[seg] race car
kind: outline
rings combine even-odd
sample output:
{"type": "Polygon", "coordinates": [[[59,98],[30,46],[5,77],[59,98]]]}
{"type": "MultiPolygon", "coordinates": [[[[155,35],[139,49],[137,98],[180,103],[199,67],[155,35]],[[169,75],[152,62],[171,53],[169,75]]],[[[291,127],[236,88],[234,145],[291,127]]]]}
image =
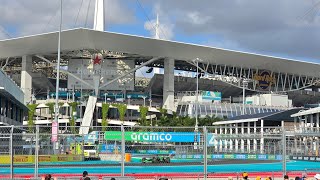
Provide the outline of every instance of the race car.
{"type": "Polygon", "coordinates": [[[170,157],[166,156],[155,156],[153,157],[143,157],[142,159],[142,163],[170,163],[170,157]]]}

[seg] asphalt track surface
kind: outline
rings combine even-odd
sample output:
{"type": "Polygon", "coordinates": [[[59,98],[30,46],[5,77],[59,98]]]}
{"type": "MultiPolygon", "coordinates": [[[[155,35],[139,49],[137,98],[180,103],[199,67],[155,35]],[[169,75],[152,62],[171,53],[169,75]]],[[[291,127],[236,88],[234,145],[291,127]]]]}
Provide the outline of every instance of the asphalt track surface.
{"type": "MultiPolygon", "coordinates": [[[[111,167],[118,166],[120,165],[119,161],[118,163],[104,163],[100,161],[100,163],[95,163],[98,161],[85,161],[88,163],[82,164],[84,163],[74,164],[66,164],[62,163],[50,164],[48,163],[44,164],[40,163],[38,168],[45,167],[81,167],[85,166],[96,167],[111,167]]],[[[279,162],[281,161],[273,160],[208,160],[208,165],[216,165],[237,164],[259,164],[272,163],[279,162]]],[[[198,165],[202,165],[204,164],[200,161],[196,162],[181,162],[161,163],[125,163],[125,166],[137,166],[141,167],[148,166],[177,166],[198,165]]],[[[13,166],[19,168],[32,168],[35,166],[32,164],[24,164],[26,165],[21,164],[17,164],[13,166]]],[[[9,167],[9,165],[0,165],[0,167],[9,167]]]]}

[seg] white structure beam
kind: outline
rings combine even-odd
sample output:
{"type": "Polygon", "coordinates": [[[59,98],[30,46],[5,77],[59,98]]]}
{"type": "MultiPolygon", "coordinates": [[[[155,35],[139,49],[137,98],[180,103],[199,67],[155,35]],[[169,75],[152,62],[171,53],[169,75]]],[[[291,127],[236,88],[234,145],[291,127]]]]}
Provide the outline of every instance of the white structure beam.
{"type": "MultiPolygon", "coordinates": [[[[175,110],[174,101],[174,60],[172,59],[164,59],[164,73],[163,92],[163,108],[173,111],[175,110]]],[[[197,104],[196,105],[197,107],[197,104]]]]}
{"type": "Polygon", "coordinates": [[[264,138],[263,137],[264,135],[263,131],[264,133],[264,127],[263,129],[264,125],[264,120],[261,120],[261,132],[260,147],[260,153],[263,154],[264,152],[264,138]]]}
{"type": "Polygon", "coordinates": [[[93,29],[99,31],[104,31],[104,0],[96,0],[95,5],[94,22],[94,24],[93,29]]]}
{"type": "Polygon", "coordinates": [[[22,56],[22,62],[21,79],[21,88],[24,93],[24,103],[27,104],[31,102],[32,98],[32,75],[31,77],[32,69],[32,56],[27,55],[23,55],[25,56],[22,56]]]}

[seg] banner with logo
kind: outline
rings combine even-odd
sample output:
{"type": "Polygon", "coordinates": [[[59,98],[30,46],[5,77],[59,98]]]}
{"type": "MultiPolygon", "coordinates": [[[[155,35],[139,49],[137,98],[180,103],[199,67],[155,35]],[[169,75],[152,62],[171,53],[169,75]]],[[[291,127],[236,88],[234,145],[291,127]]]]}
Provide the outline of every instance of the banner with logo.
{"type": "MultiPolygon", "coordinates": [[[[194,141],[199,142],[200,140],[200,133],[196,134],[192,132],[136,132],[126,131],[124,136],[126,141],[148,142],[196,142],[194,141]]],[[[122,132],[120,131],[106,131],[104,135],[105,140],[119,140],[119,142],[122,138],[122,132]]]]}
{"type": "Polygon", "coordinates": [[[204,91],[203,91],[202,92],[202,99],[209,100],[214,100],[221,101],[222,95],[221,97],[221,92],[204,91]]]}
{"type": "Polygon", "coordinates": [[[310,156],[290,156],[290,158],[289,156],[290,160],[294,160],[307,161],[313,161],[320,162],[320,157],[310,156]]]}
{"type": "Polygon", "coordinates": [[[58,126],[57,128],[58,124],[57,122],[53,122],[52,125],[52,133],[51,142],[57,142],[58,140],[58,135],[57,137],[58,130],[58,126]]]}

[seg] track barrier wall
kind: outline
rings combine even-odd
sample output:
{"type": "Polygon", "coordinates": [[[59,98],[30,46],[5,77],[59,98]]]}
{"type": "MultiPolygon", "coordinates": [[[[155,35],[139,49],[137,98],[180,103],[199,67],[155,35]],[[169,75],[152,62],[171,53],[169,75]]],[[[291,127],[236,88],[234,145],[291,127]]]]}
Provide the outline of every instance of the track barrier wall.
{"type": "Polygon", "coordinates": [[[224,126],[200,127],[196,129],[192,127],[126,127],[122,126],[102,127],[89,127],[89,134],[79,134],[79,127],[72,128],[64,126],[58,127],[58,134],[52,133],[51,127],[45,126],[26,127],[6,126],[0,128],[1,135],[0,152],[0,167],[4,170],[0,171],[0,178],[23,177],[40,177],[47,173],[51,173],[57,177],[80,174],[85,169],[101,179],[105,176],[132,176],[138,179],[158,178],[165,176],[173,178],[196,178],[201,179],[223,177],[241,178],[241,172],[246,171],[250,174],[272,173],[277,176],[298,173],[307,169],[309,174],[316,173],[310,170],[315,169],[317,165],[302,166],[302,169],[291,169],[287,172],[287,163],[295,161],[307,161],[317,163],[320,159],[318,152],[320,133],[307,133],[296,132],[279,127],[260,128],[224,126]],[[263,163],[275,163],[271,170],[263,170],[263,163]],[[252,168],[242,166],[242,164],[254,164],[252,168]],[[223,167],[225,166],[235,167],[234,171],[223,167]],[[52,143],[52,136],[57,137],[57,141],[52,143]],[[70,168],[77,168],[69,172],[70,168]]]}

